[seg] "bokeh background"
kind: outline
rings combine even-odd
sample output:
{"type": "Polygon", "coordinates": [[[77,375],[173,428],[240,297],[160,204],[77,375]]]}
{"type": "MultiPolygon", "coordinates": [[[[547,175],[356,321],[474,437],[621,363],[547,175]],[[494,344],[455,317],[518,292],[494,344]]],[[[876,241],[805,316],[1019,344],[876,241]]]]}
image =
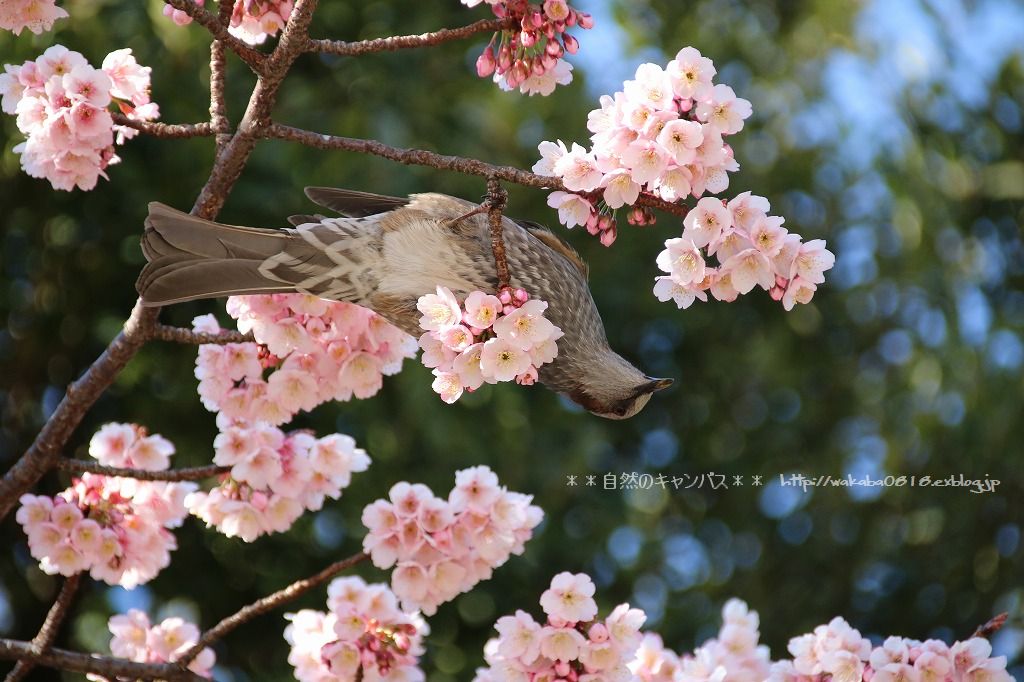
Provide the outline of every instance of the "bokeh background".
{"type": "MultiPolygon", "coordinates": [[[[619,423],[597,420],[541,388],[488,387],[449,408],[431,393],[429,372],[413,361],[372,400],[322,406],[295,425],[355,435],[375,461],[339,501],[303,518],[290,533],[243,544],[186,522],[170,569],[134,592],[88,584],[59,643],[88,650],[106,650],[106,617],[130,606],[188,615],[207,627],[244,604],[361,547],[360,509],[400,479],[422,481],[443,494],[458,468],[486,462],[510,488],[533,494],[548,516],[540,534],[490,581],[445,606],[434,616],[425,667],[432,682],[470,680],[495,619],[519,607],[532,608],[555,571],[587,571],[595,577],[604,609],[626,599],[644,608],[669,645],[684,652],[717,631],[721,603],[738,595],[762,615],[762,637],[781,658],[788,638],[840,614],[871,636],[962,637],[1000,610],[1013,616],[994,644],[1018,666],[1022,647],[1024,446],[1024,258],[1020,229],[1024,211],[1024,5],[1012,0],[873,0],[861,3],[713,0],[579,0],[599,24],[581,39],[575,82],[545,99],[503,93],[471,72],[484,38],[434,49],[352,59],[304,57],[284,88],[275,113],[280,122],[529,168],[541,139],[587,140],[586,113],[645,60],[663,63],[688,44],[714,59],[722,81],[753,102],[754,116],[733,140],[742,167],[729,190],[761,193],[806,238],[826,238],[839,260],[812,304],[787,313],[764,294],[678,311],[649,293],[661,242],[681,229],[674,218],[643,230],[625,227],[611,250],[579,231],[566,235],[591,263],[593,289],[614,346],[654,375],[678,378],[638,418],[619,423]],[[992,495],[951,488],[798,489],[779,485],[780,474],[986,476],[1002,482],[992,495]],[[728,489],[605,491],[603,475],[636,471],[669,476],[727,474],[728,489]],[[568,487],[566,476],[590,474],[598,486],[568,487]]],[[[188,208],[208,175],[211,141],[133,140],[95,192],[60,193],[18,171],[14,120],[0,121],[0,402],[0,469],[17,459],[71,382],[114,336],[134,301],[133,281],[142,262],[137,240],[148,200],[188,208]]],[[[128,45],[153,70],[154,96],[168,122],[202,121],[207,110],[207,34],[198,27],[179,28],[161,16],[159,1],[70,0],[55,35],[0,36],[3,62],[30,60],[55,41],[84,53],[96,65],[109,50],[128,45]]],[[[328,184],[393,194],[434,189],[475,199],[485,191],[481,179],[268,141],[260,145],[220,217],[227,222],[273,226],[308,207],[302,186],[328,184]]],[[[177,466],[209,463],[215,426],[194,392],[194,348],[152,343],[138,356],[84,420],[65,454],[80,456],[94,428],[110,420],[139,422],[177,443],[177,466]]],[[[323,0],[313,28],[317,35],[353,39],[457,26],[488,15],[450,0],[436,2],[323,0]]],[[[36,568],[13,516],[0,525],[0,635],[31,638],[60,584],[36,568]]],[[[244,626],[218,645],[218,680],[288,680],[281,611],[244,626]]],[[[554,224],[542,192],[511,187],[512,214],[554,224]]],[[[229,114],[237,121],[253,79],[235,59],[230,63],[229,114]]],[[[223,305],[207,302],[168,308],[162,319],[180,324],[223,305]]],[[[55,493],[68,479],[50,474],[40,488],[55,493]]],[[[295,606],[322,607],[322,589],[295,606]]],[[[385,575],[366,565],[358,572],[374,581],[385,575]]]]}

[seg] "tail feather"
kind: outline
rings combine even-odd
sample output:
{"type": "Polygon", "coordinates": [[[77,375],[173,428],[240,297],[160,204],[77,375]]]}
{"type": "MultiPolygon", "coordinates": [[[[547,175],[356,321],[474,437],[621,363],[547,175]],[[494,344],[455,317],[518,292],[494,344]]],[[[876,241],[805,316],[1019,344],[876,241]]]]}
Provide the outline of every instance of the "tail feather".
{"type": "Polygon", "coordinates": [[[205,220],[155,202],[150,204],[141,246],[148,262],[138,278],[136,287],[146,305],[162,305],[191,300],[232,295],[278,293],[294,291],[294,284],[265,276],[260,268],[266,259],[283,252],[295,239],[292,234],[282,231],[225,225],[205,220]]]}

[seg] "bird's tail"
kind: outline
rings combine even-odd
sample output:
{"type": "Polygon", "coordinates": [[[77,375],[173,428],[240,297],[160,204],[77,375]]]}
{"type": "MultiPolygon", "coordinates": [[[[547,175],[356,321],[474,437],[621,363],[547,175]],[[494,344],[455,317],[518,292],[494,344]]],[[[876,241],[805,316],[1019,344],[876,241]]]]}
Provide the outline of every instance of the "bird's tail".
{"type": "Polygon", "coordinates": [[[143,252],[148,261],[137,280],[136,287],[145,305],[156,306],[191,300],[245,294],[269,294],[295,291],[294,285],[266,274],[260,268],[270,257],[283,252],[295,239],[294,235],[284,231],[226,225],[198,218],[154,201],[149,206],[142,243],[143,252]]]}

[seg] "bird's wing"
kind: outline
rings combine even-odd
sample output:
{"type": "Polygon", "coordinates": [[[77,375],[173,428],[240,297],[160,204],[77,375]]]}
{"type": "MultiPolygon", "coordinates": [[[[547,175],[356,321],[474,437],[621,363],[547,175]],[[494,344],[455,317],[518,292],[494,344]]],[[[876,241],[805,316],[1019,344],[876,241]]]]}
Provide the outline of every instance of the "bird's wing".
{"type": "Polygon", "coordinates": [[[548,229],[541,225],[532,221],[515,219],[515,221],[532,235],[550,248],[563,256],[577,268],[585,280],[589,278],[589,268],[575,249],[548,229]]]}
{"type": "Polygon", "coordinates": [[[314,187],[306,187],[305,193],[309,199],[319,205],[332,210],[347,217],[357,218],[384,213],[409,205],[409,199],[394,197],[338,188],[314,187]]]}

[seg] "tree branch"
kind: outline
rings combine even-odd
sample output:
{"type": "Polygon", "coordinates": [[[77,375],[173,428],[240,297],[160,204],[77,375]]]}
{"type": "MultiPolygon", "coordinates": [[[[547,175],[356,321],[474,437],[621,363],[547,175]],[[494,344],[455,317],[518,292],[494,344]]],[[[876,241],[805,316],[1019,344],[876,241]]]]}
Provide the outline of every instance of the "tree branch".
{"type": "Polygon", "coordinates": [[[169,664],[153,664],[139,663],[115,657],[80,653],[54,648],[39,652],[34,651],[31,643],[17,640],[0,639],[0,659],[28,661],[36,664],[83,674],[90,673],[101,675],[109,679],[124,678],[135,680],[167,680],[171,682],[208,682],[206,679],[173,663],[169,664]]]}
{"type": "Polygon", "coordinates": [[[371,53],[404,49],[434,46],[484,33],[491,33],[515,27],[516,21],[505,19],[492,19],[479,21],[465,26],[416,35],[396,36],[351,42],[320,39],[310,39],[306,45],[306,51],[343,56],[356,56],[371,53]]]}
{"type": "Polygon", "coordinates": [[[115,124],[135,129],[150,136],[161,138],[188,138],[214,135],[214,129],[210,122],[202,122],[194,124],[172,124],[157,122],[134,120],[118,112],[111,112],[115,124]]]}
{"type": "Polygon", "coordinates": [[[172,7],[185,13],[197,23],[207,29],[215,39],[221,41],[245,62],[257,75],[261,74],[267,60],[267,56],[247,44],[233,35],[229,33],[227,24],[221,22],[219,18],[192,0],[164,0],[164,2],[172,7]]]}
{"type": "Polygon", "coordinates": [[[498,291],[508,288],[510,284],[510,276],[503,236],[503,211],[507,202],[507,193],[496,178],[488,178],[487,187],[488,195],[486,200],[490,230],[491,245],[498,278],[498,291]]]}
{"type": "Polygon", "coordinates": [[[230,330],[226,330],[216,333],[197,332],[187,328],[158,324],[149,331],[149,339],[188,344],[222,344],[254,342],[252,335],[230,330]]]}
{"type": "MultiPolygon", "coordinates": [[[[32,651],[40,655],[49,650],[56,638],[60,626],[65,618],[73,600],[81,579],[81,574],[77,573],[65,579],[60,592],[48,613],[38,633],[30,644],[32,651]]],[[[5,682],[20,682],[35,666],[34,662],[23,659],[18,661],[14,668],[5,678],[5,682]]]]}
{"type": "Polygon", "coordinates": [[[73,473],[90,473],[118,477],[130,478],[146,481],[161,481],[174,482],[202,480],[230,472],[231,468],[214,465],[198,467],[155,471],[107,466],[86,460],[65,458],[58,460],[56,464],[57,469],[73,473]]]}
{"type": "MultiPolygon", "coordinates": [[[[230,123],[227,117],[227,113],[225,93],[226,59],[224,43],[220,40],[214,39],[211,44],[210,63],[210,121],[211,127],[216,136],[216,143],[218,153],[227,142],[230,131],[230,123]]],[[[218,20],[222,25],[227,25],[230,19],[233,3],[229,0],[220,0],[218,20]]]]}
{"type": "MultiPolygon", "coordinates": [[[[552,176],[542,176],[510,166],[497,166],[474,159],[440,154],[424,150],[397,148],[378,141],[316,133],[273,122],[261,131],[261,137],[291,141],[323,150],[342,150],[379,156],[406,165],[418,165],[496,179],[536,188],[568,191],[560,179],[552,176]]],[[[686,215],[688,209],[682,204],[671,203],[643,193],[635,205],[659,209],[667,213],[681,217],[686,215]]]]}
{"type": "Polygon", "coordinates": [[[86,412],[110,385],[147,339],[150,329],[155,323],[159,309],[143,307],[138,301],[123,329],[80,378],[70,385],[65,396],[48,419],[32,444],[26,452],[0,480],[0,520],[17,504],[19,496],[33,486],[52,467],[71,434],[78,425],[86,412]]]}
{"type": "Polygon", "coordinates": [[[1004,626],[1008,619],[1009,615],[1006,611],[995,616],[988,621],[977,628],[971,636],[973,638],[979,637],[988,639],[1004,626]]]}
{"type": "Polygon", "coordinates": [[[177,661],[179,665],[187,665],[206,647],[210,646],[215,642],[241,625],[298,597],[330,580],[340,573],[369,558],[365,551],[334,563],[309,578],[297,581],[274,593],[258,600],[244,607],[231,616],[225,618],[212,628],[204,632],[199,641],[177,661]]]}

